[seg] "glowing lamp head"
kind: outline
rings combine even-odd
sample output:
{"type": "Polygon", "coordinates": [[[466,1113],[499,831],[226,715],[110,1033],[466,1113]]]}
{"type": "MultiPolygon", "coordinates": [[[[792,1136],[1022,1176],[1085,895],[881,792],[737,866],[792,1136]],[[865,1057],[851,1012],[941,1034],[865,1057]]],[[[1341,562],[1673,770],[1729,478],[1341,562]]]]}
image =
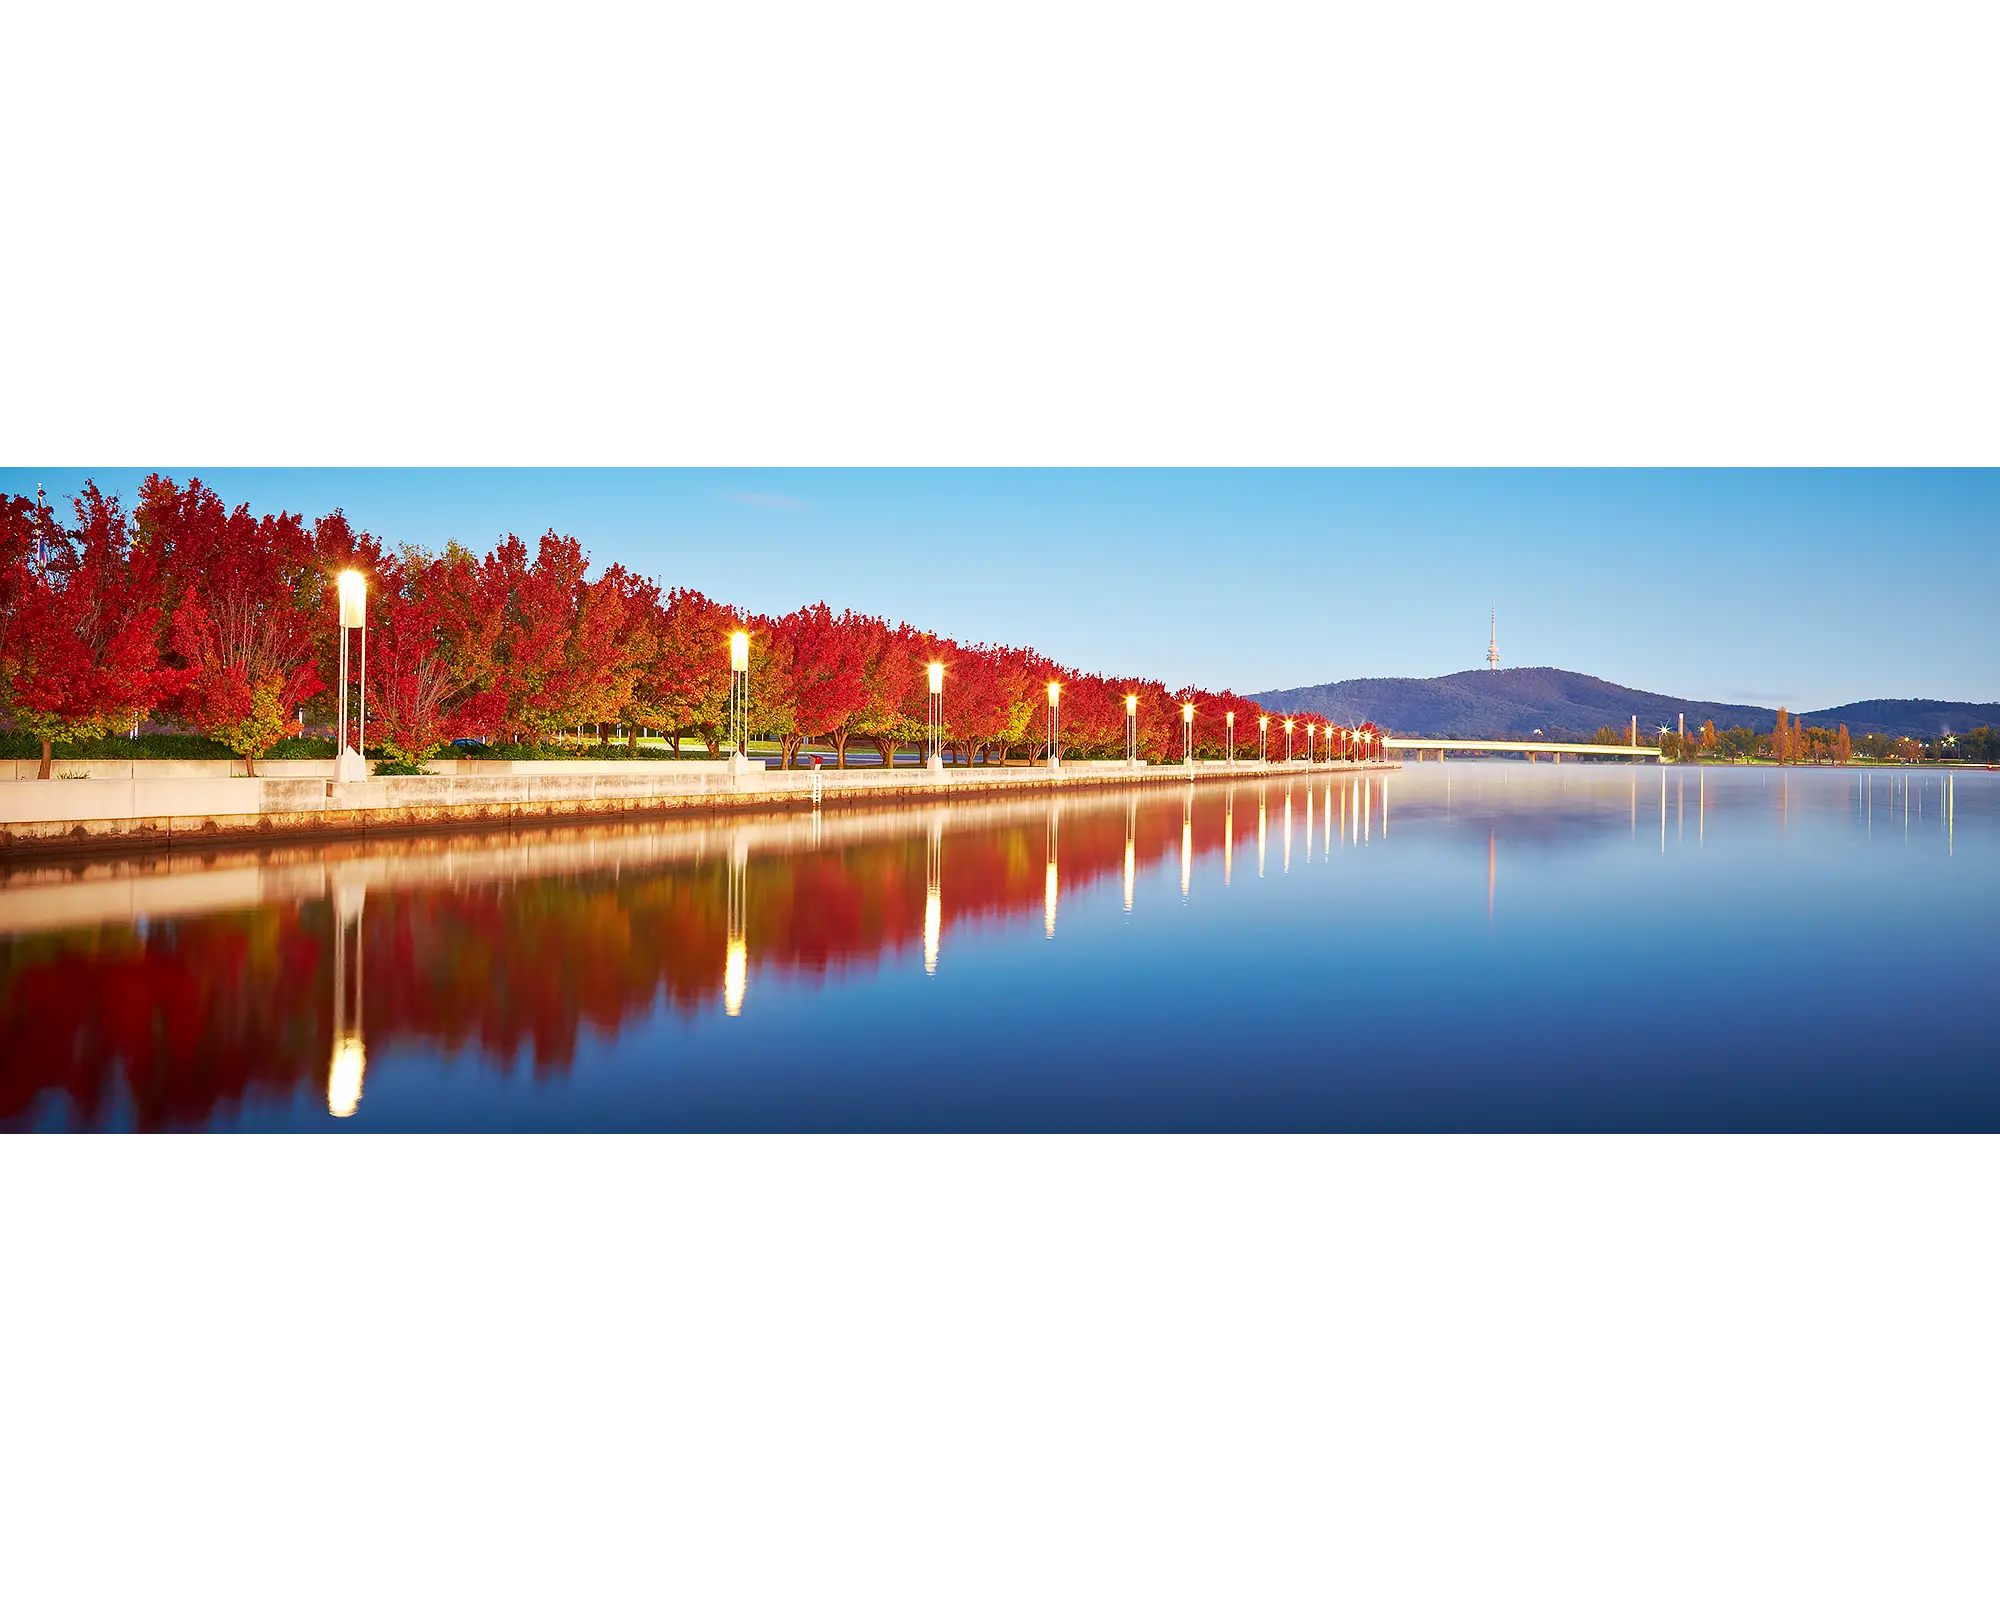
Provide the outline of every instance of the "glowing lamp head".
{"type": "Polygon", "coordinates": [[[1268,715],[1260,715],[1259,720],[1259,724],[1260,730],[1268,729],[1270,719],[1268,715]]]}
{"type": "Polygon", "coordinates": [[[1138,697],[1134,694],[1129,694],[1124,698],[1128,717],[1136,715],[1138,697]]]}
{"type": "Polygon", "coordinates": [[[1192,703],[1184,703],[1182,707],[1182,713],[1184,724],[1191,724],[1194,716],[1194,708],[1192,703]]]}
{"type": "Polygon", "coordinates": [[[941,662],[931,662],[928,668],[930,694],[934,695],[941,694],[943,685],[944,669],[941,662]]]}
{"type": "Polygon", "coordinates": [[[1226,713],[1226,725],[1232,728],[1236,719],[1236,715],[1233,710],[1226,713]]]}
{"type": "Polygon", "coordinates": [[[1292,731],[1294,727],[1294,719],[1290,718],[1285,718],[1283,725],[1288,733],[1292,731]]]}
{"type": "Polygon", "coordinates": [[[1047,701],[1050,707],[1054,707],[1058,704],[1060,691],[1060,683],[1052,681],[1047,684],[1047,701]]]}
{"type": "Polygon", "coordinates": [[[355,628],[365,626],[366,578],[362,572],[350,568],[338,573],[337,582],[340,627],[355,628]]]}
{"type": "Polygon", "coordinates": [[[730,653],[731,667],[733,671],[747,671],[749,652],[749,636],[747,632],[739,631],[732,634],[730,642],[730,653]]]}

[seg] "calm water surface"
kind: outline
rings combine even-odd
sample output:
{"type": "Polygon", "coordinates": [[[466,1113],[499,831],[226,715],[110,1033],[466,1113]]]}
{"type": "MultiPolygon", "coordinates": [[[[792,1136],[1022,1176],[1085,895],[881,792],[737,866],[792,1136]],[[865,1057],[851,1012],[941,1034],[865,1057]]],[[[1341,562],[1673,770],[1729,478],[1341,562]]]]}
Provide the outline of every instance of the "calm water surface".
{"type": "Polygon", "coordinates": [[[1392,774],[778,818],[669,822],[23,868],[0,880],[0,1128],[422,1130],[521,1129],[1993,1129],[2000,1126],[2000,1070],[1989,1024],[2000,942],[2000,776],[1467,763],[1412,765],[1392,774]]]}

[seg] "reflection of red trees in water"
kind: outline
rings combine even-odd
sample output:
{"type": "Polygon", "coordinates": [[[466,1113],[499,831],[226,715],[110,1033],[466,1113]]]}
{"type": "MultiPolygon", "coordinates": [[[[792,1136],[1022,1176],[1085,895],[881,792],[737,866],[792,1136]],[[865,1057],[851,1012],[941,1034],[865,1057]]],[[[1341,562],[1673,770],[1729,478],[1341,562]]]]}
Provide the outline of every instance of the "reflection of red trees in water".
{"type": "MultiPolygon", "coordinates": [[[[320,899],[167,921],[145,928],[106,926],[0,940],[0,1122],[19,1122],[46,1092],[61,1092],[87,1125],[126,1117],[145,1129],[197,1125],[234,1101],[323,1093],[332,1044],[333,907],[320,899]]],[[[368,894],[361,924],[368,1051],[415,1042],[509,1066],[525,1055],[539,1073],[567,1068],[585,1024],[608,1033],[663,1002],[686,1015],[719,1005],[727,939],[728,860],[714,853],[693,863],[368,894]]],[[[793,854],[750,855],[745,868],[745,925],[751,972],[820,975],[872,968],[923,940],[929,838],[918,831],[793,854]]],[[[953,927],[1042,911],[1050,828],[1042,817],[942,834],[939,880],[947,956],[953,927]]],[[[1129,815],[1121,806],[1063,812],[1057,828],[1063,896],[1123,871],[1129,815]]],[[[1136,804],[1129,821],[1139,871],[1180,850],[1181,808],[1136,804]]],[[[1199,854],[1220,850],[1224,796],[1204,793],[1193,801],[1199,854]]]]}

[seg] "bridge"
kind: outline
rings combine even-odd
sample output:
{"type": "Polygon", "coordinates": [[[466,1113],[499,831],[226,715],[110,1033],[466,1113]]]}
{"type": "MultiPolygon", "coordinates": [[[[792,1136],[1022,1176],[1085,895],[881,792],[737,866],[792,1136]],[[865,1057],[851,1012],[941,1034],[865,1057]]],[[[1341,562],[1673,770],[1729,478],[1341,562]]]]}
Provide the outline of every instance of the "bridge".
{"type": "Polygon", "coordinates": [[[1562,755],[1660,759],[1662,753],[1657,746],[1562,743],[1545,741],[1474,740],[1436,739],[1409,737],[1384,737],[1382,743],[1386,751],[1415,751],[1421,760],[1424,752],[1436,750],[1441,757],[1447,751],[1502,753],[1551,754],[1559,761],[1562,755]]]}

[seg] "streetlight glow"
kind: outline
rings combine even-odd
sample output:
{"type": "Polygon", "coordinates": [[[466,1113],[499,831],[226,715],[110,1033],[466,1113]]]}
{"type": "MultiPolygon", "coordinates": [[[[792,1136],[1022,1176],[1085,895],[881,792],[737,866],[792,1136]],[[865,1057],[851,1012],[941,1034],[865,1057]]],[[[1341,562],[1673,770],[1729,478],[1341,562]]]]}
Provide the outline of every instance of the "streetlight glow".
{"type": "Polygon", "coordinates": [[[1138,701],[1136,694],[1128,694],[1125,698],[1128,717],[1135,715],[1138,701]]]}
{"type": "Polygon", "coordinates": [[[929,689],[932,694],[942,694],[944,668],[941,662],[931,662],[929,666],[929,689]]]}
{"type": "Polygon", "coordinates": [[[336,580],[339,599],[340,626],[344,628],[357,628],[365,625],[366,577],[361,571],[348,569],[339,573],[336,580]]]}
{"type": "Polygon", "coordinates": [[[730,644],[732,670],[738,672],[746,671],[748,666],[749,644],[749,635],[745,632],[739,631],[732,634],[730,644]]]}
{"type": "Polygon", "coordinates": [[[327,1091],[328,1110],[336,1118],[350,1118],[357,1110],[362,1094],[365,1071],[365,1048],[359,1036],[351,1036],[338,1041],[332,1058],[327,1091]]]}
{"type": "Polygon", "coordinates": [[[1059,701],[1060,683],[1052,681],[1047,684],[1047,702],[1051,707],[1055,707],[1059,701]]]}

